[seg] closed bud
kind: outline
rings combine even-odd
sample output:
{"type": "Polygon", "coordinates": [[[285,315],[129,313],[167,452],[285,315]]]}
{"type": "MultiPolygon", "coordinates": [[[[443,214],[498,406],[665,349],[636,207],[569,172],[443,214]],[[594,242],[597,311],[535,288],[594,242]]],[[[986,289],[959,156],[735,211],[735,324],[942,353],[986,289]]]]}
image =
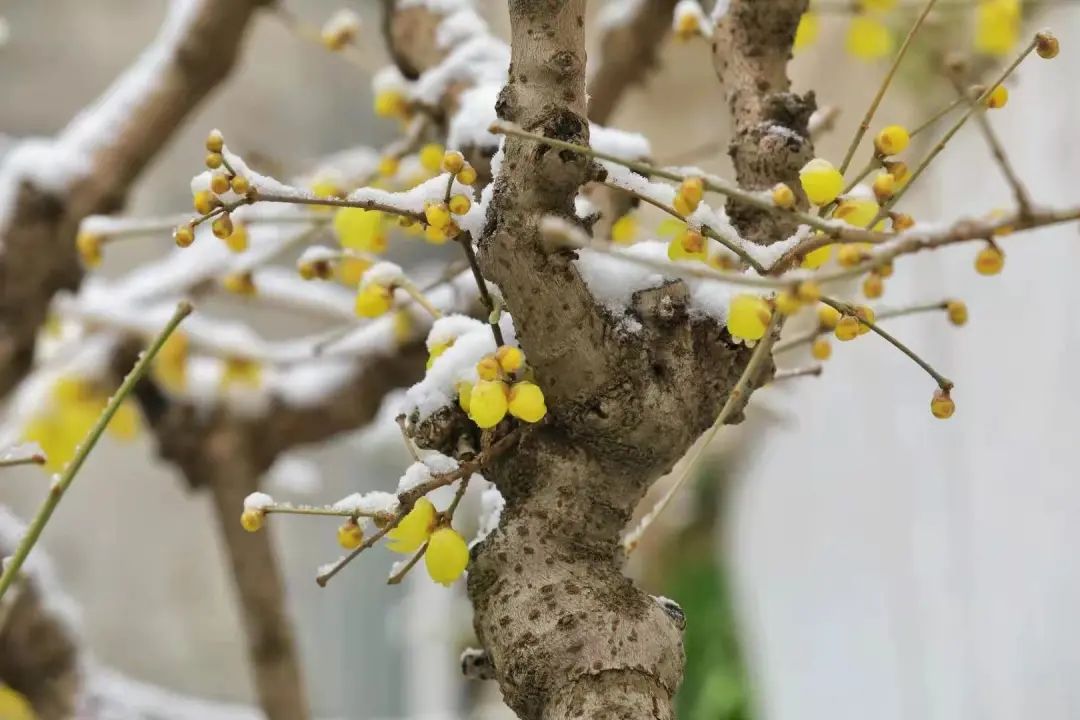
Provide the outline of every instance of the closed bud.
{"type": "Polygon", "coordinates": [[[1039,56],[1044,59],[1053,59],[1059,54],[1060,48],[1058,39],[1048,30],[1043,30],[1036,34],[1036,51],[1039,56]]]}
{"type": "Polygon", "coordinates": [[[949,390],[944,390],[939,387],[934,391],[931,402],[931,411],[934,416],[939,419],[948,419],[955,413],[955,404],[950,395],[949,390]]]}
{"type": "Polygon", "coordinates": [[[213,153],[221,153],[224,143],[223,137],[220,131],[213,129],[208,135],[205,142],[205,146],[208,152],[213,153]]]}

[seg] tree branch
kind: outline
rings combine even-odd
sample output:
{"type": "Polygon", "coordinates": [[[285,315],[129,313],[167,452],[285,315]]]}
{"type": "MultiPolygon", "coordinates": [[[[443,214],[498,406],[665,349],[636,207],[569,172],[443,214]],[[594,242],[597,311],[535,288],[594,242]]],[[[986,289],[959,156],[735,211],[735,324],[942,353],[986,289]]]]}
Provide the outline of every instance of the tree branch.
{"type": "Polygon", "coordinates": [[[600,41],[600,61],[588,81],[590,93],[588,112],[590,120],[602,124],[607,124],[626,90],[636,84],[643,82],[648,73],[656,67],[658,52],[671,27],[673,12],[678,0],[646,0],[637,4],[629,17],[621,18],[606,27],[600,41]]]}
{"type": "MultiPolygon", "coordinates": [[[[727,97],[733,122],[734,134],[729,148],[739,186],[749,190],[767,189],[780,182],[786,183],[797,195],[799,208],[806,209],[807,203],[798,180],[798,170],[814,156],[807,123],[816,106],[813,92],[800,96],[790,91],[787,67],[799,18],[807,10],[808,0],[775,0],[765,3],[748,0],[731,0],[730,7],[716,27],[713,40],[714,66],[727,97]]],[[[790,236],[796,228],[792,221],[729,201],[726,209],[733,223],[743,236],[752,241],[765,244],[790,236]]]]}
{"type": "Polygon", "coordinates": [[[81,220],[91,214],[112,212],[121,206],[132,183],[198,103],[227,76],[234,63],[251,16],[267,0],[175,0],[159,36],[135,64],[94,103],[77,116],[55,140],[27,142],[10,150],[0,171],[0,197],[0,207],[7,207],[6,216],[0,218],[0,396],[6,395],[27,372],[31,364],[36,333],[45,318],[50,300],[58,290],[77,288],[82,276],[75,248],[75,237],[81,220]]]}

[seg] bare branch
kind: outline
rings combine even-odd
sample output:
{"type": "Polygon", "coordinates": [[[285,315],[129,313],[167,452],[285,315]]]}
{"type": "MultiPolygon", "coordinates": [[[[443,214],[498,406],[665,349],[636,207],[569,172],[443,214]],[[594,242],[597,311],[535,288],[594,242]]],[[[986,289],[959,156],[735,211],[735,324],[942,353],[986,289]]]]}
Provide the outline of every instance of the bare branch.
{"type": "Polygon", "coordinates": [[[29,371],[35,335],[55,291],[77,287],[82,275],[75,249],[75,238],[80,220],[89,215],[117,210],[137,176],[201,100],[226,77],[234,62],[250,19],[265,0],[174,0],[170,15],[157,40],[143,55],[95,104],[83,110],[53,142],[19,145],[5,156],[0,193],[11,195],[0,200],[8,209],[5,217],[0,217],[0,396],[5,395],[29,371]],[[63,175],[63,183],[56,187],[56,174],[63,175]]]}
{"type": "Polygon", "coordinates": [[[589,95],[588,115],[592,121],[603,124],[609,121],[618,103],[629,88],[643,81],[647,75],[657,64],[657,53],[671,28],[672,16],[678,0],[646,0],[636,4],[628,17],[621,17],[607,26],[601,37],[599,64],[588,79],[589,95]]]}

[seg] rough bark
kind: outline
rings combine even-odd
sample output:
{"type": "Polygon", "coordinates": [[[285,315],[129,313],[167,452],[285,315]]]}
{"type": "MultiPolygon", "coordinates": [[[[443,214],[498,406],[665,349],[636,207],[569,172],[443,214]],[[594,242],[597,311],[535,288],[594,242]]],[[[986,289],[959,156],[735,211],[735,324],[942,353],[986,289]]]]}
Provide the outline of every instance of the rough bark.
{"type": "Polygon", "coordinates": [[[671,27],[673,12],[678,0],[647,0],[638,5],[636,12],[625,22],[614,25],[602,37],[600,43],[600,62],[588,82],[590,93],[588,110],[591,121],[603,124],[608,122],[627,89],[642,82],[657,65],[658,52],[671,27]]]}
{"type": "MultiPolygon", "coordinates": [[[[488,651],[506,701],[522,718],[669,718],[682,669],[681,631],[668,614],[620,573],[619,536],[644,490],[682,455],[698,435],[710,425],[749,357],[747,349],[733,345],[724,328],[689,315],[686,286],[678,281],[638,293],[632,311],[644,328],[639,335],[619,330],[619,321],[595,302],[577,272],[572,251],[547,252],[538,225],[546,214],[573,219],[573,200],[580,186],[602,172],[579,155],[508,137],[503,165],[479,251],[484,274],[499,285],[530,363],[548,399],[549,416],[546,424],[525,436],[514,452],[496,461],[486,472],[508,502],[499,528],[475,549],[468,582],[478,636],[488,651]]],[[[500,117],[550,137],[586,143],[583,0],[557,3],[534,0],[510,1],[513,55],[510,76],[497,105],[500,117]]]]}
{"type": "MultiPolygon", "coordinates": [[[[35,337],[56,291],[77,288],[82,276],[74,242],[79,223],[89,214],[113,212],[121,206],[132,183],[204,97],[221,82],[233,66],[252,15],[267,0],[202,0],[187,34],[176,44],[166,69],[126,116],[126,120],[96,150],[87,169],[62,196],[23,180],[19,187],[11,213],[0,226],[0,396],[4,396],[26,375],[32,362],[35,337]]],[[[75,122],[58,138],[61,143],[74,126],[75,122]]]]}
{"type": "MultiPolygon", "coordinates": [[[[814,156],[807,124],[816,106],[813,92],[801,96],[791,91],[786,69],[800,15],[807,9],[808,0],[732,0],[727,12],[717,25],[713,41],[714,64],[728,101],[734,132],[729,147],[739,185],[748,189],[767,189],[779,182],[787,183],[797,194],[801,209],[807,206],[798,179],[798,170],[814,156]]],[[[727,211],[737,229],[749,240],[763,244],[785,238],[794,232],[797,223],[729,200],[727,211]]]]}

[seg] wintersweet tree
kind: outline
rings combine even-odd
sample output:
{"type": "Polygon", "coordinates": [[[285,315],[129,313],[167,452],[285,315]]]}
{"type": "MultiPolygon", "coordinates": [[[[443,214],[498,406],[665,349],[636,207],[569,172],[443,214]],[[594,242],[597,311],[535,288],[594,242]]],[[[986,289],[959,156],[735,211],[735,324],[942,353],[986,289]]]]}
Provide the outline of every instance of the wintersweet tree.
{"type": "Polygon", "coordinates": [[[383,34],[393,62],[375,77],[375,113],[400,120],[401,136],[379,152],[361,146],[321,160],[303,177],[277,180],[234,151],[220,131],[209,131],[191,186],[195,215],[164,219],[111,216],[143,166],[192,107],[227,71],[259,5],[347,60],[366,31],[345,11],[314,31],[273,3],[177,0],[159,39],[112,89],[54,140],[26,141],[7,154],[0,184],[0,379],[14,394],[8,427],[35,447],[16,449],[4,463],[42,462],[58,472],[39,515],[8,544],[0,595],[13,595],[0,634],[0,680],[24,695],[42,719],[106,707],[110,696],[79,671],[78,647],[49,616],[31,549],[101,433],[130,434],[144,423],[192,487],[211,492],[237,585],[260,704],[267,717],[297,719],[309,713],[273,548],[262,528],[273,514],[314,514],[336,518],[338,542],[348,553],[317,571],[324,586],[361,553],[379,544],[403,555],[388,576],[394,584],[420,564],[435,582],[450,585],[465,576],[479,646],[462,657],[467,674],[497,681],[508,705],[522,718],[667,718],[683,672],[682,610],[672,601],[644,593],[622,574],[623,561],[687,476],[631,526],[630,520],[646,491],[705,437],[740,419],[754,389],[780,378],[820,372],[820,365],[777,374],[773,355],[802,345],[823,362],[839,342],[875,335],[912,359],[929,380],[911,379],[936,419],[954,414],[953,382],[883,327],[892,315],[941,311],[960,326],[968,311],[958,299],[877,312],[871,304],[905,255],[955,244],[974,244],[976,272],[1000,273],[1006,234],[1080,219],[1080,208],[1042,208],[1025,192],[990,124],[989,111],[1007,107],[1009,76],[1031,56],[1054,58],[1059,43],[1048,30],[1023,38],[1019,0],[809,2],[805,0],[612,0],[604,11],[598,57],[587,72],[585,0],[510,0],[510,44],[494,36],[468,0],[385,0],[383,34]],[[655,162],[647,137],[602,126],[627,87],[643,78],[668,31],[709,53],[729,104],[733,180],[655,162]],[[370,423],[386,394],[408,386],[396,413],[412,462],[397,486],[310,507],[278,502],[258,488],[261,475],[285,452],[370,423]],[[813,137],[830,126],[836,109],[818,110],[813,89],[792,90],[787,71],[793,49],[815,41],[818,13],[850,13],[846,44],[855,57],[889,62],[843,158],[817,157],[813,137]],[[976,124],[1015,193],[1015,209],[931,222],[902,211],[902,199],[952,137],[976,124]],[[1002,63],[936,58],[957,99],[913,129],[877,117],[878,106],[928,19],[946,11],[973,25],[972,50],[1002,63]],[[228,292],[253,304],[303,306],[337,320],[339,330],[287,340],[266,340],[246,325],[200,310],[202,299],[228,292]],[[85,275],[125,236],[170,233],[179,249],[115,281],[85,275]],[[380,257],[397,243],[454,246],[456,259],[406,269],[380,257]],[[483,493],[479,536],[464,538],[456,512],[468,490],[483,493]],[[913,157],[908,144],[924,132],[938,139],[925,156],[913,157]],[[447,504],[428,495],[453,487],[447,504]],[[49,643],[26,642],[31,627],[49,643]],[[669,217],[654,227],[650,207],[669,217]]]}

